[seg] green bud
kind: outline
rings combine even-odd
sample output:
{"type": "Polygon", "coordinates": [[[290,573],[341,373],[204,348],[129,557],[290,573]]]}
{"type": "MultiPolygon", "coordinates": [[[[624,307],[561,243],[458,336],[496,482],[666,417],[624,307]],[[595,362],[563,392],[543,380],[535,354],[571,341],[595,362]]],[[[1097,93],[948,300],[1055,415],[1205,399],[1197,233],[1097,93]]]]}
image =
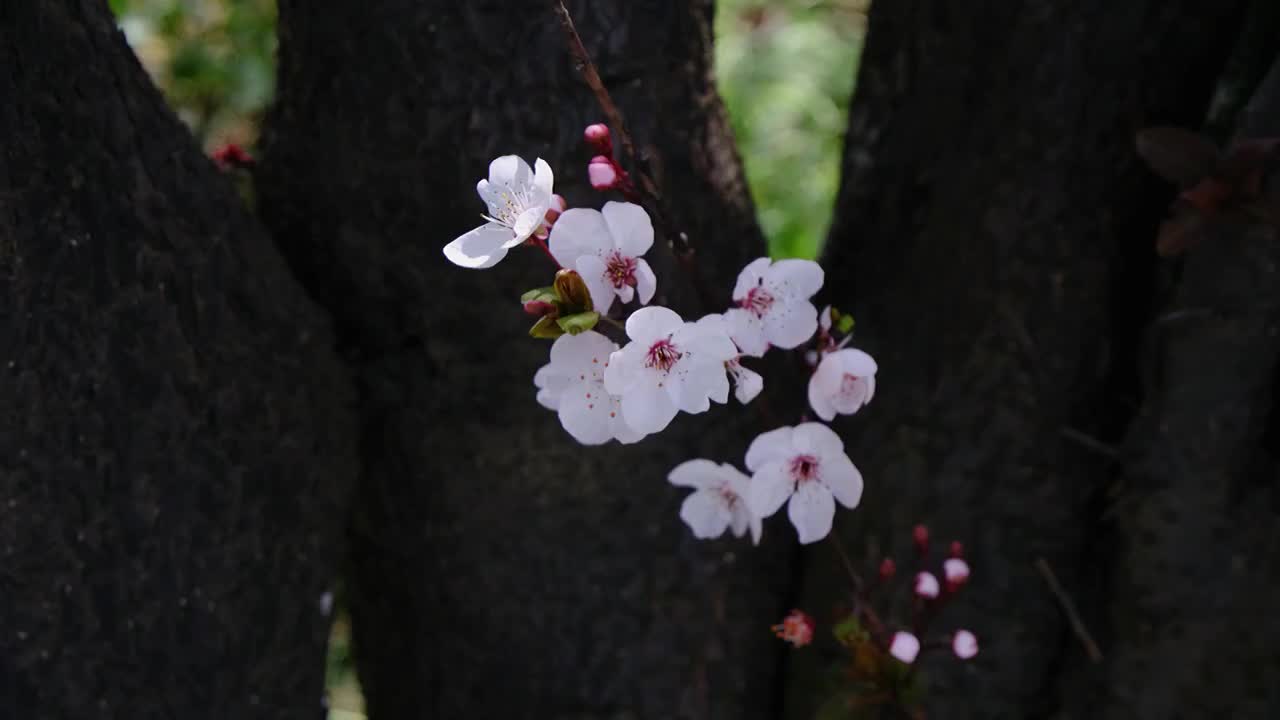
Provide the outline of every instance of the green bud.
{"type": "MultiPolygon", "coordinates": [[[[840,314],[833,326],[842,334],[848,334],[853,330],[855,322],[853,316],[846,314],[840,314]]],[[[833,314],[836,314],[833,309],[833,314]]]]}
{"type": "Polygon", "coordinates": [[[555,321],[559,328],[572,335],[576,335],[593,328],[599,321],[599,313],[592,311],[560,317],[555,321]]]}
{"type": "Polygon", "coordinates": [[[530,290],[524,293],[520,299],[522,304],[530,302],[537,302],[556,303],[560,300],[553,285],[530,290]]]}
{"type": "Polygon", "coordinates": [[[542,339],[554,339],[564,334],[564,331],[558,323],[557,319],[550,316],[542,316],[530,329],[528,334],[532,337],[542,339]]]}

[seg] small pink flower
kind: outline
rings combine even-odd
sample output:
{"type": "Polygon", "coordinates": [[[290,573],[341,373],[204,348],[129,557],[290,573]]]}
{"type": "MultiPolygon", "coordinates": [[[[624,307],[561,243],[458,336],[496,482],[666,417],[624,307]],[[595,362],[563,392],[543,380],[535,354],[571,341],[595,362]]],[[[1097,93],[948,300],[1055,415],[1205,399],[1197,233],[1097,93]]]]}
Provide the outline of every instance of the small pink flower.
{"type": "Polygon", "coordinates": [[[793,609],[784,619],[782,623],[772,626],[775,635],[784,641],[792,643],[796,647],[802,647],[812,642],[815,626],[813,618],[801,610],[793,609]]]}
{"type": "Polygon", "coordinates": [[[606,155],[612,155],[611,133],[607,125],[600,123],[596,123],[586,127],[584,131],[584,140],[600,153],[606,155]]]}
{"type": "Polygon", "coordinates": [[[968,564],[962,559],[953,557],[946,560],[943,565],[945,580],[949,591],[953,591],[957,589],[967,581],[970,571],[968,564]]]}
{"type": "Polygon", "coordinates": [[[614,164],[607,156],[595,156],[588,165],[588,175],[590,183],[595,190],[602,191],[612,189],[617,185],[619,176],[614,164]]]}
{"type": "Polygon", "coordinates": [[[976,656],[979,651],[978,642],[975,635],[971,632],[967,630],[959,630],[953,635],[952,642],[952,647],[953,651],[957,657],[963,660],[967,660],[976,656]]]}
{"type": "Polygon", "coordinates": [[[920,572],[915,576],[914,591],[918,596],[929,599],[935,598],[939,595],[940,587],[938,580],[932,573],[926,572],[920,572]]]}
{"type": "Polygon", "coordinates": [[[889,648],[889,653],[894,657],[903,663],[910,664],[914,662],[920,650],[920,642],[914,635],[908,632],[900,631],[894,634],[891,640],[889,648]]]}

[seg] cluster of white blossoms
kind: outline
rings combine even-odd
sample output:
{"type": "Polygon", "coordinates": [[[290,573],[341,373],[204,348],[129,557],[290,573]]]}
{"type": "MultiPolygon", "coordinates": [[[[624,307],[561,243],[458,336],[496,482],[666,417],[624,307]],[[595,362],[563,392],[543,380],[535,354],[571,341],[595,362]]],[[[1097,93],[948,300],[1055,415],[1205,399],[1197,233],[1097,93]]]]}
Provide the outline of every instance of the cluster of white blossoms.
{"type": "MultiPolygon", "coordinates": [[[[809,357],[814,370],[807,389],[812,413],[825,421],[856,412],[873,398],[877,367],[871,356],[832,340],[832,310],[818,311],[811,301],[825,281],[822,268],[810,260],[757,258],[742,270],[732,291],[733,307],[689,322],[671,309],[653,304],[658,280],[644,256],[654,244],[654,227],[643,207],[627,202],[606,202],[601,210],[565,207],[552,191],[552,170],[539,158],[533,170],[518,156],[495,159],[476,189],[488,207],[487,223],[447,244],[443,254],[458,266],[476,269],[492,267],[517,245],[530,244],[541,248],[591,296],[571,303],[552,287],[533,291],[531,306],[560,320],[559,329],[540,322],[555,335],[548,363],[533,376],[539,403],[556,412],[565,430],[581,444],[633,443],[665,429],[680,412],[699,414],[728,401],[731,386],[739,403],[748,404],[764,389],[763,377],[742,364],[742,357],[761,357],[771,348],[798,349],[817,339],[809,357]],[[641,306],[627,313],[621,346],[598,330],[597,319],[634,302],[641,306]]],[[[825,424],[805,422],[765,432],[751,443],[744,462],[750,476],[732,466],[701,459],[687,461],[670,472],[669,482],[695,490],[684,502],[680,516],[698,538],[716,538],[729,529],[759,541],[763,519],[785,506],[802,543],[815,542],[830,533],[837,502],[850,509],[859,503],[863,486],[861,475],[845,453],[842,440],[825,424]]]]}

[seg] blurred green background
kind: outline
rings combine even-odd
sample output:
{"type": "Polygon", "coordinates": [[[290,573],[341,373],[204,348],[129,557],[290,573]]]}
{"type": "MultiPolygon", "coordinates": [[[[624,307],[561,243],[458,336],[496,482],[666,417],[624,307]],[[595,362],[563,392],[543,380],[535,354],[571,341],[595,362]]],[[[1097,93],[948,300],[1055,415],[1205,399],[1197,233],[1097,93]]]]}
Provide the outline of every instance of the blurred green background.
{"type": "MultiPolygon", "coordinates": [[[[815,257],[825,234],[839,178],[845,111],[852,89],[869,0],[722,0],[718,3],[716,69],[761,221],[775,257],[815,257]]],[[[144,65],[186,123],[209,150],[230,141],[251,149],[262,113],[272,99],[274,88],[275,0],[109,0],[122,28],[144,65]]],[[[346,616],[339,611],[332,632],[328,673],[331,720],[363,719],[363,704],[349,660],[349,628],[346,616]]]]}

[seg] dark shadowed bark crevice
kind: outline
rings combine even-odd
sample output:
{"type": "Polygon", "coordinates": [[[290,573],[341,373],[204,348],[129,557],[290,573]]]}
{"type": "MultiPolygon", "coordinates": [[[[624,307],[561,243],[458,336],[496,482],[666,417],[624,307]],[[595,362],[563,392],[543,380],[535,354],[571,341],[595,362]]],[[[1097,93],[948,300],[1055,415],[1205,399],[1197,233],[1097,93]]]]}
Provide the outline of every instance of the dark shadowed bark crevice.
{"type": "MultiPolygon", "coordinates": [[[[928,717],[1010,718],[1048,715],[1057,710],[1056,675],[1082,652],[1032,562],[1043,556],[1091,617],[1106,615],[1088,601],[1105,576],[1084,564],[1099,527],[1097,512],[1118,466],[1106,446],[1124,435],[1123,421],[1142,399],[1129,365],[1141,353],[1134,334],[1152,310],[1152,241],[1168,195],[1133,155],[1133,135],[1146,124],[1199,124],[1238,27],[1243,3],[986,3],[892,2],[874,4],[846,141],[843,182],[826,256],[829,300],[852,310],[858,322],[857,343],[881,359],[875,404],[840,426],[867,480],[866,511],[849,515],[836,529],[872,565],[885,548],[905,554],[912,522],[927,521],[938,538],[964,540],[974,572],[970,586],[941,619],[939,630],[969,626],[982,637],[983,653],[968,665],[940,656],[923,664],[931,685],[928,717]]],[[[807,716],[819,670],[797,661],[788,690],[791,717],[807,716]]],[[[842,582],[834,571],[808,576],[807,604],[820,612],[838,597],[842,582]]],[[[839,567],[830,553],[818,548],[813,567],[839,567]]]]}
{"type": "Polygon", "coordinates": [[[329,623],[320,598],[332,586],[345,500],[354,480],[352,393],[321,313],[306,297],[267,238],[150,83],[100,0],[55,3],[5,3],[0,9],[0,358],[0,554],[0,716],[17,718],[158,717],[209,718],[314,718],[322,712],[324,654],[329,623]]]}
{"type": "MultiPolygon", "coordinates": [[[[279,99],[266,124],[258,186],[263,215],[313,295],[333,312],[348,361],[361,382],[363,476],[352,520],[349,585],[359,672],[373,719],[413,717],[736,718],[769,717],[778,650],[768,632],[788,585],[785,528],[758,551],[733,542],[695,541],[676,517],[682,494],[664,482],[671,467],[692,456],[739,462],[755,427],[747,414],[730,407],[679,419],[663,435],[633,447],[583,448],[535,401],[531,377],[547,359],[548,344],[525,337],[530,319],[519,312],[518,295],[551,279],[551,264],[537,252],[518,249],[492,271],[468,271],[448,264],[442,245],[481,221],[474,187],[492,158],[509,153],[547,159],[558,173],[556,188],[575,206],[603,201],[585,185],[582,129],[602,117],[572,67],[549,3],[281,2],[279,99]]],[[[764,249],[721,104],[711,84],[711,2],[570,2],[578,27],[666,193],[674,226],[687,232],[698,252],[700,269],[727,306],[735,274],[764,249]]],[[[699,314],[693,293],[666,250],[654,248],[660,295],[686,316],[699,314]]]]}

